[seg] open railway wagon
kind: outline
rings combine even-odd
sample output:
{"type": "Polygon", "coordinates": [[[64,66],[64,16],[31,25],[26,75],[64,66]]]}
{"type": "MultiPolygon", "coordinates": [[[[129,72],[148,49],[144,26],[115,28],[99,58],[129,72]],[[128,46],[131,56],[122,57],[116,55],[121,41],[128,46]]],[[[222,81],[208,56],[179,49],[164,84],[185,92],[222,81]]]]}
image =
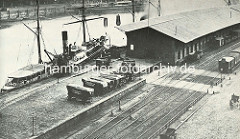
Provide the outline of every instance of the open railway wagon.
{"type": "Polygon", "coordinates": [[[166,132],[164,134],[160,134],[160,139],[176,139],[176,135],[177,135],[175,132],[176,130],[172,128],[168,128],[166,132]]]}
{"type": "Polygon", "coordinates": [[[116,71],[113,73],[126,76],[126,79],[129,80],[134,80],[136,76],[135,74],[137,73],[138,69],[137,69],[135,60],[125,59],[121,64],[120,69],[119,67],[118,71],[116,71]]]}
{"type": "Polygon", "coordinates": [[[239,108],[239,96],[233,94],[231,97],[230,103],[230,107],[232,110],[234,106],[238,108],[239,108]]]}
{"type": "Polygon", "coordinates": [[[233,50],[227,55],[229,56],[225,56],[221,58],[218,62],[219,67],[218,65],[218,67],[220,72],[223,73],[231,73],[239,66],[240,62],[240,48],[238,48],[233,50]]]}
{"type": "MultiPolygon", "coordinates": [[[[93,96],[94,97],[101,96],[106,94],[106,93],[110,92],[115,89],[123,86],[129,82],[135,79],[134,77],[133,79],[133,70],[132,72],[128,71],[129,72],[118,72],[101,74],[98,76],[94,76],[87,78],[82,78],[83,86],[74,84],[70,84],[66,86],[68,91],[68,100],[73,100],[71,99],[75,98],[83,102],[91,102],[93,96]]],[[[123,64],[121,65],[125,65],[125,67],[132,65],[136,65],[132,63],[134,61],[123,61],[123,64]],[[133,64],[128,64],[131,63],[133,64]]]]}
{"type": "Polygon", "coordinates": [[[99,70],[101,67],[108,68],[110,65],[111,61],[110,56],[104,56],[106,57],[102,57],[95,59],[96,62],[96,66],[99,70]]]}

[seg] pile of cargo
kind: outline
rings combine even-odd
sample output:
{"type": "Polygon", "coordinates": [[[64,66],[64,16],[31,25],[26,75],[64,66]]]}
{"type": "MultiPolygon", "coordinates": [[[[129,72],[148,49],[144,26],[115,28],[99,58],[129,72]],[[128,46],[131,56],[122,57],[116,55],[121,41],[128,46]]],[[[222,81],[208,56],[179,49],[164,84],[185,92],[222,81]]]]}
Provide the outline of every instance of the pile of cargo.
{"type": "Polygon", "coordinates": [[[131,60],[124,60],[121,65],[118,71],[111,73],[100,74],[99,76],[95,76],[87,78],[82,78],[83,86],[74,84],[71,84],[67,85],[68,95],[68,99],[71,100],[74,98],[84,102],[90,102],[92,98],[92,97],[101,96],[115,89],[123,86],[129,82],[135,80],[134,69],[136,69],[135,65],[135,61],[131,60]]]}

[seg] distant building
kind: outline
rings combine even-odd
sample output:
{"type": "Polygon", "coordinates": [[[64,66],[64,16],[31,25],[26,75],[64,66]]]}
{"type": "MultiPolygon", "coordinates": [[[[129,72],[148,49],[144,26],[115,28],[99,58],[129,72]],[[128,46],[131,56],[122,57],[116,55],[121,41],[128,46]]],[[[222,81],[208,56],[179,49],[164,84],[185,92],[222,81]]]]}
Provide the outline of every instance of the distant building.
{"type": "Polygon", "coordinates": [[[173,15],[157,17],[157,18],[148,19],[130,24],[121,26],[119,29],[125,32],[127,36],[127,56],[131,57],[142,58],[159,58],[165,63],[175,64],[182,61],[191,53],[199,51],[204,51],[208,49],[222,46],[240,37],[240,6],[236,4],[235,6],[227,7],[214,8],[181,13],[173,15]]]}

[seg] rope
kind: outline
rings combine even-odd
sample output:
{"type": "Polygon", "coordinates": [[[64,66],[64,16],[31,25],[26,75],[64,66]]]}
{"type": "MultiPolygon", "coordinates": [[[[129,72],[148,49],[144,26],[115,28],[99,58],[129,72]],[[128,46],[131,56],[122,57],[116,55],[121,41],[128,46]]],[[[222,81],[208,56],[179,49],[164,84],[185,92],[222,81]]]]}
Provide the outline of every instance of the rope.
{"type": "Polygon", "coordinates": [[[42,33],[40,33],[40,37],[41,37],[43,44],[45,50],[46,48],[46,46],[42,33]]]}
{"type": "Polygon", "coordinates": [[[75,42],[76,42],[80,35],[81,28],[81,24],[80,24],[77,36],[75,42]]]}
{"type": "MultiPolygon", "coordinates": [[[[20,52],[21,44],[20,44],[17,57],[16,66],[19,65],[18,64],[19,56],[20,52]]],[[[16,68],[17,68],[17,67],[16,67],[16,68]]]]}
{"type": "MultiPolygon", "coordinates": [[[[31,47],[31,49],[28,60],[27,65],[29,65],[32,60],[32,56],[34,53],[34,47],[31,47]]],[[[34,43],[36,39],[36,36],[35,36],[31,46],[34,46],[34,43]]],[[[29,46],[29,45],[28,44],[28,46],[29,46]]]]}

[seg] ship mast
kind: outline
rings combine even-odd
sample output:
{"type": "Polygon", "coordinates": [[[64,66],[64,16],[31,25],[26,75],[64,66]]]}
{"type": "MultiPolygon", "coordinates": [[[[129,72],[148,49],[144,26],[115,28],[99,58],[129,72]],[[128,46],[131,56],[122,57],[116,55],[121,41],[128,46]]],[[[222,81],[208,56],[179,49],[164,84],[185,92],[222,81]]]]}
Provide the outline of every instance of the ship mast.
{"type": "Polygon", "coordinates": [[[82,18],[83,32],[83,43],[87,42],[86,41],[86,35],[85,22],[86,19],[84,18],[86,17],[85,14],[85,0],[83,0],[82,7],[82,18]]]}
{"type": "Polygon", "coordinates": [[[37,39],[38,53],[38,63],[41,64],[42,62],[41,56],[41,52],[40,37],[40,29],[39,14],[39,0],[36,0],[37,8],[37,39]]]}
{"type": "Polygon", "coordinates": [[[134,6],[134,0],[132,0],[132,10],[133,22],[135,22],[135,6],[134,8],[135,4],[134,6]]]}

